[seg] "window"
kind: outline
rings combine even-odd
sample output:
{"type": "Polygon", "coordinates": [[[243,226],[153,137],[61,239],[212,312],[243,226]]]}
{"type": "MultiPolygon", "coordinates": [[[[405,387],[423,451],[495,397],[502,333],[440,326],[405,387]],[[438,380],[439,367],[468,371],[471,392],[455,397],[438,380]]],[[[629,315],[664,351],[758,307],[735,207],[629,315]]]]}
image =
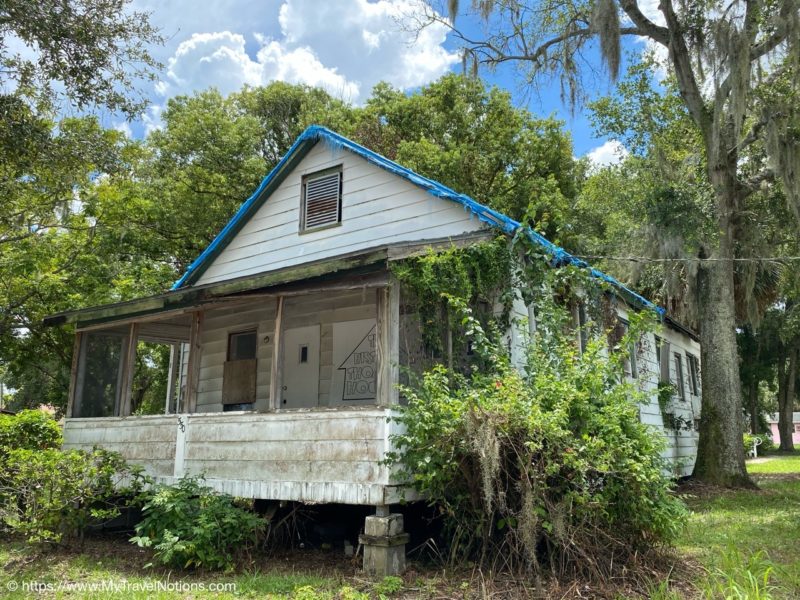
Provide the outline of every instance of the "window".
{"type": "Polygon", "coordinates": [[[307,231],[339,224],[341,220],[342,176],[341,168],[337,167],[309,175],[303,178],[302,189],[301,231],[307,231]]]}
{"type": "Polygon", "coordinates": [[[256,359],[256,331],[242,332],[232,333],[229,335],[228,354],[228,361],[256,359]]]}
{"type": "Polygon", "coordinates": [[[689,372],[689,380],[691,393],[696,396],[700,396],[699,373],[699,362],[697,357],[691,354],[687,353],[686,356],[689,372]]]}
{"type": "Polygon", "coordinates": [[[578,315],[579,339],[581,353],[585,352],[588,345],[588,321],[585,304],[580,302],[577,309],[578,315]]]}
{"type": "Polygon", "coordinates": [[[630,345],[629,352],[630,353],[627,361],[626,362],[626,371],[630,377],[634,379],[638,378],[638,370],[637,357],[639,349],[639,342],[635,342],[630,345]]]}
{"type": "Polygon", "coordinates": [[[686,399],[685,393],[685,389],[683,369],[682,355],[679,353],[675,353],[674,356],[676,377],[677,379],[677,389],[679,397],[682,401],[686,399]]]}
{"type": "MultiPolygon", "coordinates": [[[[638,378],[638,374],[637,355],[639,347],[639,342],[632,342],[628,349],[628,355],[624,362],[624,369],[627,376],[634,379],[638,378]]],[[[629,324],[626,320],[619,318],[617,324],[616,339],[620,339],[627,335],[629,328],[629,324]]]]}
{"type": "Polygon", "coordinates": [[[228,360],[224,363],[223,374],[222,397],[223,411],[252,410],[256,397],[257,345],[257,331],[250,331],[230,333],[228,341],[228,360]]]}
{"type": "Polygon", "coordinates": [[[664,383],[670,383],[670,367],[669,363],[670,351],[670,342],[656,335],[655,338],[656,356],[660,371],[659,382],[664,383]]]}

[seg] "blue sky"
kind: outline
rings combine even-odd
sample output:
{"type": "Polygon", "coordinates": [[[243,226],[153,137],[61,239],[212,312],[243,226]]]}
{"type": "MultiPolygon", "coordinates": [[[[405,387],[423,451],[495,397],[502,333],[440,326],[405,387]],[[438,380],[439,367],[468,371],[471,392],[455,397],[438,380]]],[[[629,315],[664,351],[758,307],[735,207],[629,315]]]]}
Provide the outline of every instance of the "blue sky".
{"type": "MultiPolygon", "coordinates": [[[[215,86],[225,94],[237,90],[244,84],[261,85],[277,80],[321,86],[336,96],[355,103],[364,102],[374,84],[382,80],[409,91],[434,80],[449,70],[460,71],[461,65],[456,41],[449,38],[443,26],[426,28],[417,38],[402,26],[407,25],[417,0],[221,0],[204,3],[186,0],[133,0],[133,9],[152,13],[151,21],[168,38],[165,46],[154,49],[154,55],[166,65],[159,81],[145,89],[153,104],[142,120],[133,124],[111,123],[137,137],[160,124],[159,113],[169,97],[215,86]]],[[[613,161],[613,145],[594,136],[585,112],[579,108],[574,115],[561,102],[558,84],[537,94],[526,94],[512,67],[494,73],[481,73],[487,80],[510,91],[519,105],[525,105],[535,114],[545,116],[552,114],[566,122],[566,128],[572,133],[577,157],[589,153],[600,163],[613,161]]],[[[478,21],[459,16],[459,26],[479,27],[478,21]]],[[[606,94],[611,88],[602,83],[597,92],[606,94]]]]}

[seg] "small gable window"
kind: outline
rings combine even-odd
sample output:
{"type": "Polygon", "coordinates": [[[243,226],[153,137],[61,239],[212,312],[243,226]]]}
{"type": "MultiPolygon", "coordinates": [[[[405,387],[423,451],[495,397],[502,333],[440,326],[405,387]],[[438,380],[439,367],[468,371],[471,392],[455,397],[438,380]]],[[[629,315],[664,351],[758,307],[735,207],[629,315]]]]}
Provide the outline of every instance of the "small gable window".
{"type": "Polygon", "coordinates": [[[341,223],[342,174],[341,167],[333,168],[308,175],[303,178],[302,187],[301,231],[308,231],[331,226],[341,223]]]}

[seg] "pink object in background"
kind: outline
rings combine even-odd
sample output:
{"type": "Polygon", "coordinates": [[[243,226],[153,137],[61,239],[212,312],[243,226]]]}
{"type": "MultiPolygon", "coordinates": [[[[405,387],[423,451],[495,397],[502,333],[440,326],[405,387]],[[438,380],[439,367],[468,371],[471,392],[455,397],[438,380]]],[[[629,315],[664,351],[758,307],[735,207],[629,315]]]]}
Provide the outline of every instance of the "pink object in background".
{"type": "MultiPolygon", "coordinates": [[[[778,428],[778,417],[777,413],[768,415],[768,420],[772,435],[772,439],[775,444],[779,444],[780,440],[778,428]]],[[[800,444],[800,412],[793,412],[793,444],[800,444]]]]}

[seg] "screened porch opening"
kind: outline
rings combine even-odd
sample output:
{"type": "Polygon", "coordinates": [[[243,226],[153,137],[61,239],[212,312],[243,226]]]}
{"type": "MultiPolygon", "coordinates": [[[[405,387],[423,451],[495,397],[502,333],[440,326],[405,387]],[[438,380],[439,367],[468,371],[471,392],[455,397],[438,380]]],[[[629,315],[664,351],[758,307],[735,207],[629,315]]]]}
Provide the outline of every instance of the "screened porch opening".
{"type": "Polygon", "coordinates": [[[174,414],[180,410],[181,400],[185,392],[186,347],[190,337],[190,318],[186,315],[161,321],[112,326],[78,332],[73,363],[73,388],[68,415],[75,418],[88,418],[141,415],[174,414]]]}

